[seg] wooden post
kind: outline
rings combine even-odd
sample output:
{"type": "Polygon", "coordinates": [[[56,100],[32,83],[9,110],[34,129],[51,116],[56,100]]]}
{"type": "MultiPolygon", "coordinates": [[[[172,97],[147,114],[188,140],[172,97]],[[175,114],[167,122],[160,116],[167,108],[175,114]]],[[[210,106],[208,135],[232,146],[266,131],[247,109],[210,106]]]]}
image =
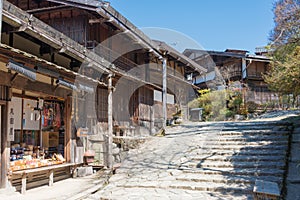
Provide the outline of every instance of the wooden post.
{"type": "Polygon", "coordinates": [[[22,176],[22,181],[21,190],[21,194],[25,194],[26,192],[26,175],[27,177],[26,173],[23,173],[22,176]]]}
{"type": "Polygon", "coordinates": [[[7,141],[8,131],[8,119],[9,115],[8,110],[8,103],[6,103],[5,106],[2,106],[1,112],[2,118],[2,123],[1,139],[1,179],[0,188],[6,188],[8,181],[8,176],[7,176],[9,165],[9,154],[10,150],[9,149],[9,145],[7,141]]]}
{"type": "Polygon", "coordinates": [[[52,170],[54,169],[50,170],[49,175],[49,186],[53,186],[54,178],[53,180],[54,174],[54,170],[52,170]]]}
{"type": "MultiPolygon", "coordinates": [[[[2,155],[2,140],[1,136],[3,133],[3,122],[2,124],[3,120],[2,122],[3,118],[3,111],[2,113],[3,108],[2,110],[3,105],[0,104],[0,151],[2,155]]],[[[5,177],[2,177],[2,157],[0,154],[0,171],[1,169],[0,178],[0,188],[4,187],[3,186],[2,183],[2,179],[5,177]]]]}
{"type": "Polygon", "coordinates": [[[150,107],[150,135],[153,135],[155,131],[153,131],[155,126],[154,119],[155,121],[154,108],[154,103],[152,103],[152,105],[150,107]]]}
{"type": "Polygon", "coordinates": [[[162,66],[163,70],[162,69],[163,73],[163,82],[162,95],[163,111],[163,126],[164,130],[166,128],[167,114],[167,59],[165,58],[163,58],[163,62],[162,66]]]}
{"type": "Polygon", "coordinates": [[[72,132],[72,127],[71,129],[72,121],[71,123],[72,115],[72,97],[70,96],[68,96],[66,100],[65,107],[66,118],[65,119],[65,149],[64,149],[66,161],[69,162],[71,162],[71,150],[73,150],[72,145],[72,136],[71,138],[72,132]]]}
{"type": "Polygon", "coordinates": [[[1,35],[2,31],[2,18],[3,4],[3,0],[0,0],[0,43],[3,41],[1,39],[2,35],[2,33],[1,35]]]}
{"type": "Polygon", "coordinates": [[[113,133],[113,125],[112,108],[112,100],[113,102],[112,95],[113,90],[112,85],[112,75],[109,75],[108,78],[108,134],[107,151],[107,167],[110,169],[114,168],[113,167],[113,156],[112,151],[113,133]]]}

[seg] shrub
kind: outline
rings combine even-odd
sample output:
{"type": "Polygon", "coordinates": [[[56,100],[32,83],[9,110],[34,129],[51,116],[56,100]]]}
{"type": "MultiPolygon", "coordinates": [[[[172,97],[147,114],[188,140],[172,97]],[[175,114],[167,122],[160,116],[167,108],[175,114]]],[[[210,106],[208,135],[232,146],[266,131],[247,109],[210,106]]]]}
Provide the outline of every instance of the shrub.
{"type": "Polygon", "coordinates": [[[251,101],[248,101],[250,102],[247,102],[247,109],[249,113],[252,113],[256,112],[258,106],[255,102],[251,101]]]}

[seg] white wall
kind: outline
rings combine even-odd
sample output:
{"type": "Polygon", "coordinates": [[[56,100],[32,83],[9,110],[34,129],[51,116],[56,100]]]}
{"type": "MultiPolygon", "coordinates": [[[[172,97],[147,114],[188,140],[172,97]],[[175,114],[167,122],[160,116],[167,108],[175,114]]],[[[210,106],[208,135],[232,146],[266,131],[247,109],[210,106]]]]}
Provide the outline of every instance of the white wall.
{"type": "MultiPolygon", "coordinates": [[[[26,130],[39,130],[40,122],[38,119],[39,115],[39,113],[38,111],[34,111],[33,108],[37,106],[36,105],[37,101],[34,100],[24,99],[23,121],[24,122],[23,125],[24,125],[23,129],[26,130]]],[[[21,125],[22,105],[22,99],[17,97],[12,97],[12,99],[9,110],[10,111],[12,107],[14,114],[14,129],[21,129],[21,125]]]]}
{"type": "MultiPolygon", "coordinates": [[[[162,92],[157,90],[154,90],[154,101],[162,102],[162,92]]],[[[167,103],[170,104],[175,104],[175,96],[171,94],[167,94],[167,103]]]]}
{"type": "Polygon", "coordinates": [[[215,79],[216,75],[215,71],[212,71],[206,74],[201,76],[197,76],[194,80],[194,84],[204,83],[205,82],[210,81],[215,79]]]}

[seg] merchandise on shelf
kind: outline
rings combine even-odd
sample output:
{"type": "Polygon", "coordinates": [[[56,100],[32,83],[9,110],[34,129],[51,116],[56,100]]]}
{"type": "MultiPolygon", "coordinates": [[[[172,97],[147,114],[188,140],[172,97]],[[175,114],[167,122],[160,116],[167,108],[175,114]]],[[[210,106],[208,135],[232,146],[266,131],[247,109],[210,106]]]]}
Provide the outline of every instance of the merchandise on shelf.
{"type": "Polygon", "coordinates": [[[53,165],[61,164],[65,162],[65,160],[61,154],[58,154],[54,156],[53,155],[51,159],[44,159],[32,158],[32,156],[28,155],[29,156],[24,156],[23,159],[12,161],[10,162],[10,166],[9,171],[14,171],[27,169],[31,169],[35,168],[48,166],[53,165]]]}

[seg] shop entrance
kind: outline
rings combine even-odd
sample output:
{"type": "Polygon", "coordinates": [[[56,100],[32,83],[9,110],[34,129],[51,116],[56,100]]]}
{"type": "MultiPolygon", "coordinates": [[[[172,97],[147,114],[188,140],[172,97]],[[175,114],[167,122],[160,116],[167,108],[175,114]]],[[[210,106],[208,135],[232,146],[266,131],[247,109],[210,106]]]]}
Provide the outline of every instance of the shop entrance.
{"type": "Polygon", "coordinates": [[[10,140],[10,171],[16,172],[14,171],[50,166],[48,165],[63,164],[65,161],[65,154],[64,150],[65,146],[65,133],[64,122],[65,118],[64,109],[64,101],[52,98],[50,99],[46,98],[42,99],[38,98],[31,98],[25,97],[13,97],[11,103],[9,110],[12,113],[14,121],[14,133],[10,140]]]}

